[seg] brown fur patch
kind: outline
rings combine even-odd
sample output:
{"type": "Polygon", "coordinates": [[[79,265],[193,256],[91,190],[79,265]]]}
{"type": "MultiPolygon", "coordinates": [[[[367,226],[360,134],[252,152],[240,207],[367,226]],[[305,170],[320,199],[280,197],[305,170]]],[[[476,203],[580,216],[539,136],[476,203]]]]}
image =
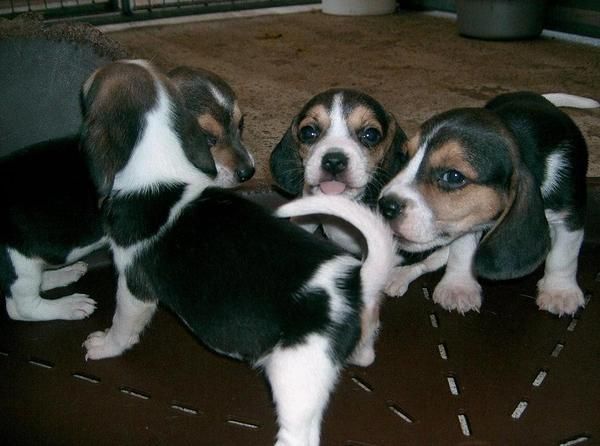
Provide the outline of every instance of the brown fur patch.
{"type": "Polygon", "coordinates": [[[409,159],[413,157],[416,153],[418,149],[419,148],[421,135],[418,131],[414,136],[407,141],[405,145],[406,151],[407,154],[409,159]]]}
{"type": "MultiPolygon", "coordinates": [[[[328,111],[323,105],[316,105],[308,111],[302,120],[298,122],[298,125],[292,129],[294,133],[294,138],[298,139],[297,133],[301,128],[308,125],[312,125],[319,128],[322,134],[330,127],[331,123],[328,111]]],[[[311,146],[299,142],[299,154],[302,159],[306,159],[309,154],[311,146]]]]}
{"type": "Polygon", "coordinates": [[[446,191],[439,188],[436,183],[427,182],[422,184],[419,189],[434,214],[437,226],[442,230],[447,230],[453,232],[465,232],[479,225],[492,223],[507,205],[508,198],[505,193],[484,185],[474,184],[468,184],[463,188],[452,191],[446,191]]]}
{"type": "Polygon", "coordinates": [[[472,181],[475,181],[478,177],[478,173],[468,161],[465,155],[465,149],[461,144],[455,141],[450,141],[435,149],[429,157],[429,167],[432,169],[444,168],[445,169],[453,169],[459,171],[467,178],[472,181]]]}
{"type": "Polygon", "coordinates": [[[471,165],[467,159],[464,147],[456,141],[449,141],[432,151],[427,160],[427,169],[431,176],[421,184],[420,190],[425,200],[434,214],[438,226],[443,230],[447,228],[452,232],[469,230],[473,227],[493,222],[507,205],[508,199],[507,194],[488,186],[474,183],[478,178],[477,170],[471,165]],[[466,185],[458,189],[452,190],[445,190],[439,186],[436,175],[440,172],[453,169],[462,173],[468,181],[466,185]]]}
{"type": "MultiPolygon", "coordinates": [[[[358,105],[351,112],[348,117],[347,122],[351,132],[357,133],[360,129],[373,128],[383,133],[382,125],[377,118],[373,110],[362,105],[358,105]]],[[[380,164],[392,143],[396,127],[395,123],[392,124],[386,136],[376,145],[367,149],[368,153],[367,157],[369,170],[372,170],[380,164]]]]}
{"type": "Polygon", "coordinates": [[[197,120],[201,128],[215,138],[220,139],[223,135],[223,128],[222,124],[218,121],[209,113],[203,113],[198,116],[197,120]]]}
{"type": "Polygon", "coordinates": [[[228,170],[233,171],[238,167],[238,161],[237,157],[230,147],[225,145],[217,144],[211,150],[215,163],[223,166],[227,168],[228,170]]]}

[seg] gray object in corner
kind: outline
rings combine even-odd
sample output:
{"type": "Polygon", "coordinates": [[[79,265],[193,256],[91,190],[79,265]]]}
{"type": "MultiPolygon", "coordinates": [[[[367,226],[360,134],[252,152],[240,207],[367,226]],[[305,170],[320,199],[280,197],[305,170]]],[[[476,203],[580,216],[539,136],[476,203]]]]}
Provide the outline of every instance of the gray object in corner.
{"type": "Polygon", "coordinates": [[[503,40],[524,39],[537,37],[542,32],[546,0],[456,0],[458,28],[459,32],[462,36],[493,40],[503,40]]]}

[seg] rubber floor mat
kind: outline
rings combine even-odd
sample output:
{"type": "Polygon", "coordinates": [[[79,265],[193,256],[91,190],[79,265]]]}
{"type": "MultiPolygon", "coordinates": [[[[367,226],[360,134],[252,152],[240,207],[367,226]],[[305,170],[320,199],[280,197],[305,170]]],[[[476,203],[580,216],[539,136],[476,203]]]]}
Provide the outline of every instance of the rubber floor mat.
{"type": "MultiPolygon", "coordinates": [[[[441,273],[430,274],[413,283],[404,297],[385,300],[376,362],[369,368],[350,367],[345,370],[331,400],[323,422],[322,445],[344,446],[441,445],[600,445],[600,282],[597,238],[599,221],[588,221],[589,236],[580,257],[579,281],[588,299],[586,308],[574,316],[559,318],[537,309],[533,298],[541,270],[520,280],[483,283],[484,301],[480,312],[463,316],[443,310],[430,299],[441,273]]],[[[273,444],[276,431],[275,415],[266,381],[260,372],[240,362],[219,356],[201,345],[171,313],[160,308],[138,345],[118,358],[86,362],[81,344],[90,332],[109,327],[114,309],[115,276],[111,266],[105,264],[92,270],[70,289],[91,294],[99,303],[98,309],[88,320],[27,323],[10,321],[3,310],[0,323],[0,437],[6,445],[187,445],[244,446],[273,444]]],[[[599,199],[596,188],[590,200],[596,210],[599,199]]],[[[65,289],[52,292],[64,296],[65,289]]]]}

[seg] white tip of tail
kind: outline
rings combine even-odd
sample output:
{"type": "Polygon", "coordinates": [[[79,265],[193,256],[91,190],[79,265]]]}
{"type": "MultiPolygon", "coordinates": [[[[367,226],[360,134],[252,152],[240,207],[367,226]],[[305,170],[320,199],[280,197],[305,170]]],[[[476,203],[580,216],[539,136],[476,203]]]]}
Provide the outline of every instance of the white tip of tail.
{"type": "Polygon", "coordinates": [[[583,109],[600,108],[600,103],[594,99],[573,95],[562,93],[550,93],[544,94],[542,96],[558,107],[570,107],[583,109]]]}

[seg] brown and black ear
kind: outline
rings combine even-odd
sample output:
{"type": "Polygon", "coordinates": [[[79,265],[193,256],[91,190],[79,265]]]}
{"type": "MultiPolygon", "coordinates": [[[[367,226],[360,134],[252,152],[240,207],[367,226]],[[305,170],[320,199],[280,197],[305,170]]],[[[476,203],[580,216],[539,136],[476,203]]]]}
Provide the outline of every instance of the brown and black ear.
{"type": "Polygon", "coordinates": [[[475,255],[474,263],[475,273],[481,277],[496,280],[503,280],[521,277],[532,272],[543,262],[550,247],[549,225],[545,217],[543,199],[539,188],[530,172],[525,166],[521,165],[515,172],[512,183],[511,192],[511,202],[494,227],[486,234],[481,242],[475,255]]]}
{"type": "Polygon", "coordinates": [[[299,144],[293,133],[295,126],[293,122],[270,155],[270,169],[272,177],[278,186],[293,196],[297,196],[301,195],[304,184],[304,167],[299,152],[299,144]]]}
{"type": "Polygon", "coordinates": [[[83,86],[82,93],[83,121],[81,133],[81,144],[86,156],[92,177],[101,197],[110,194],[116,173],[125,166],[138,139],[145,126],[145,114],[157,102],[157,91],[152,77],[144,68],[131,64],[113,63],[94,73],[83,86]]]}

